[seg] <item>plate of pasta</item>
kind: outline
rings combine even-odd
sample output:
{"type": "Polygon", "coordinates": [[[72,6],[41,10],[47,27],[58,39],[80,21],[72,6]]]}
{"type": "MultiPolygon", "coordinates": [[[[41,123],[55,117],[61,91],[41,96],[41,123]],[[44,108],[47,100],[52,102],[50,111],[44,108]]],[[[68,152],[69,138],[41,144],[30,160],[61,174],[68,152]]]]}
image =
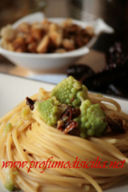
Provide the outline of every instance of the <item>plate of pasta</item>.
{"type": "Polygon", "coordinates": [[[0,74],[0,132],[1,139],[0,140],[0,191],[3,192],[7,191],[18,192],[83,192],[121,192],[128,192],[128,186],[127,181],[128,174],[128,101],[110,97],[95,93],[89,92],[86,86],[82,84],[71,76],[68,77],[58,84],[54,85],[3,74],[0,74]]]}

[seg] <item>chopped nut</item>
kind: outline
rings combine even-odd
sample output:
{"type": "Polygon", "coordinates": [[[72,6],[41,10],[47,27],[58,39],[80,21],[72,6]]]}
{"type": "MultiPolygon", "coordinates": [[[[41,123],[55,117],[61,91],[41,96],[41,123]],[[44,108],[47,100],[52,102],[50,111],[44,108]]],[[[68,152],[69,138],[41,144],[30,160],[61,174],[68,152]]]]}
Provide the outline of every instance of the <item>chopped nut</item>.
{"type": "Polygon", "coordinates": [[[35,40],[33,36],[32,38],[32,36],[28,34],[28,35],[25,36],[25,42],[28,44],[30,44],[34,42],[35,40]]]}
{"type": "Polygon", "coordinates": [[[51,23],[52,22],[48,21],[48,19],[44,19],[42,23],[43,25],[43,30],[44,28],[46,32],[47,31],[49,30],[49,27],[51,23]]]}
{"type": "Polygon", "coordinates": [[[17,30],[13,29],[11,25],[6,25],[8,26],[3,27],[1,31],[1,34],[2,38],[7,40],[12,41],[16,36],[16,31],[17,30]]]}
{"type": "Polygon", "coordinates": [[[47,52],[48,48],[49,41],[49,37],[47,34],[41,41],[38,46],[37,49],[38,54],[39,53],[43,53],[47,52]]]}
{"type": "Polygon", "coordinates": [[[14,51],[14,49],[12,43],[8,43],[7,49],[10,51],[14,51]]]}
{"type": "Polygon", "coordinates": [[[43,28],[43,27],[42,23],[38,22],[34,22],[34,24],[33,22],[31,26],[33,30],[34,29],[38,29],[42,30],[43,28]]]}
{"type": "Polygon", "coordinates": [[[63,43],[63,47],[68,50],[74,50],[75,49],[74,42],[71,38],[71,40],[69,39],[64,39],[62,45],[63,43]]]}
{"type": "Polygon", "coordinates": [[[42,23],[43,25],[47,25],[51,24],[50,20],[49,22],[48,19],[44,19],[42,23]]]}
{"type": "Polygon", "coordinates": [[[78,37],[80,30],[81,32],[81,27],[75,24],[70,25],[72,26],[65,27],[63,31],[64,35],[64,38],[74,38],[74,40],[77,36],[78,37]]]}
{"type": "Polygon", "coordinates": [[[61,46],[62,40],[62,34],[60,32],[54,31],[53,32],[49,34],[50,40],[51,38],[52,43],[58,47],[60,44],[61,46]]]}
{"type": "Polygon", "coordinates": [[[77,48],[79,48],[83,46],[84,44],[83,38],[81,36],[77,36],[75,40],[76,49],[77,48]]]}
{"type": "Polygon", "coordinates": [[[73,23],[72,19],[68,19],[63,22],[62,24],[54,23],[46,19],[45,19],[41,22],[35,22],[31,24],[25,22],[21,23],[15,30],[11,25],[8,25],[2,29],[1,33],[2,39],[1,45],[4,48],[11,51],[21,52],[38,53],[62,53],[76,49],[80,48],[88,43],[90,39],[94,36],[94,31],[92,27],[90,26],[86,27],[85,29],[78,25],[73,23]]]}
{"type": "Polygon", "coordinates": [[[42,39],[43,35],[44,34],[46,33],[39,29],[34,28],[36,29],[32,29],[31,34],[34,39],[40,41],[42,39]]]}
{"type": "Polygon", "coordinates": [[[94,34],[94,28],[90,26],[87,26],[85,29],[90,36],[93,36],[94,34]]]}
{"type": "Polygon", "coordinates": [[[60,49],[56,49],[55,52],[56,53],[65,53],[67,51],[65,49],[61,48],[60,49]]]}
{"type": "Polygon", "coordinates": [[[18,52],[25,52],[26,50],[26,46],[25,39],[22,37],[17,37],[14,41],[12,45],[13,45],[14,50],[16,50],[18,52]]]}
{"type": "Polygon", "coordinates": [[[21,23],[18,27],[18,31],[25,33],[29,33],[31,29],[31,25],[28,23],[25,22],[21,23]]]}
{"type": "Polygon", "coordinates": [[[37,51],[37,43],[35,42],[33,42],[29,44],[28,47],[28,51],[32,53],[36,53],[37,51]]]}
{"type": "Polygon", "coordinates": [[[62,26],[66,28],[66,27],[71,26],[73,22],[72,23],[72,19],[66,19],[62,24],[62,26]]]}
{"type": "Polygon", "coordinates": [[[11,51],[14,51],[14,47],[13,47],[12,43],[11,43],[8,41],[4,39],[2,39],[1,44],[3,48],[11,51]]]}
{"type": "Polygon", "coordinates": [[[52,33],[52,32],[61,30],[61,28],[59,27],[60,26],[54,23],[53,23],[49,25],[49,32],[52,33]]]}
{"type": "Polygon", "coordinates": [[[15,51],[20,53],[25,51],[24,50],[23,48],[22,48],[16,48],[15,51]]]}

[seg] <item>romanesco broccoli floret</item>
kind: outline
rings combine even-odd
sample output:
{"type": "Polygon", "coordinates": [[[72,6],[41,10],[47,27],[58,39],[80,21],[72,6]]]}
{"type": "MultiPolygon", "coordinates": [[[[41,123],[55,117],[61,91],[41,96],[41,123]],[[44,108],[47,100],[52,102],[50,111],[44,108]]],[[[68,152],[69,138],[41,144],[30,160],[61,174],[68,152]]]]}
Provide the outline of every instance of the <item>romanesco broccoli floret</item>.
{"type": "Polygon", "coordinates": [[[86,101],[83,101],[80,107],[81,113],[81,137],[94,136],[102,136],[102,135],[104,132],[107,126],[105,114],[103,110],[101,108],[99,104],[90,104],[92,103],[88,100],[84,100],[86,101]]]}
{"type": "Polygon", "coordinates": [[[41,118],[48,124],[52,126],[55,126],[56,125],[61,113],[60,112],[60,104],[58,100],[57,101],[55,97],[52,97],[42,102],[38,102],[37,105],[37,110],[40,114],[41,118]]]}
{"type": "Polygon", "coordinates": [[[14,191],[15,187],[13,182],[14,181],[10,180],[5,184],[5,188],[9,191],[14,191]]]}
{"type": "Polygon", "coordinates": [[[87,99],[87,90],[86,86],[82,85],[79,81],[76,80],[71,76],[65,79],[61,82],[54,88],[52,92],[52,96],[55,96],[60,103],[74,106],[75,107],[80,106],[82,100],[87,99]]]}

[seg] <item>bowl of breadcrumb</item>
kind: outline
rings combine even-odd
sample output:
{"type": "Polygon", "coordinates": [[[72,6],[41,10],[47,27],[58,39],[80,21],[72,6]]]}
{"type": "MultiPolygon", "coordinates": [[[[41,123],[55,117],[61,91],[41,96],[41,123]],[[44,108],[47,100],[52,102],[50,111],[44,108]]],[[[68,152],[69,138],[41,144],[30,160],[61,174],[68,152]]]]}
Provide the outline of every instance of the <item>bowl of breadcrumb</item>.
{"type": "Polygon", "coordinates": [[[29,69],[38,71],[43,70],[51,70],[62,68],[74,62],[82,56],[88,53],[90,49],[94,44],[100,34],[104,32],[108,33],[112,33],[114,30],[100,19],[90,22],[76,20],[69,18],[45,18],[42,13],[36,13],[23,18],[16,22],[15,24],[11,25],[4,26],[1,30],[0,49],[0,53],[11,61],[15,64],[29,69]]]}

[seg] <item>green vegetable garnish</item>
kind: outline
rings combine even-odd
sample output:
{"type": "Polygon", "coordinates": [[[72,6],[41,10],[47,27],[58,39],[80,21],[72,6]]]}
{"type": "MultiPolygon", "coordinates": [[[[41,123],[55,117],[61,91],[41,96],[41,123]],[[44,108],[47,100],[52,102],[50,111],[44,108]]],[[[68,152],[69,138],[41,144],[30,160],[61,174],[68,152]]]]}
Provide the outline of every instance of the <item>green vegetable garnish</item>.
{"type": "Polygon", "coordinates": [[[55,126],[56,125],[61,113],[60,114],[61,108],[60,110],[60,105],[59,101],[57,101],[55,97],[52,97],[42,102],[39,102],[35,105],[37,105],[37,109],[39,112],[43,120],[48,124],[52,126],[55,126]]]}
{"type": "Polygon", "coordinates": [[[102,136],[105,131],[107,127],[107,123],[105,114],[103,110],[101,108],[99,104],[92,104],[90,100],[88,100],[88,92],[86,86],[82,85],[79,81],[75,80],[72,76],[70,76],[61,82],[52,90],[50,98],[44,101],[40,102],[36,101],[36,108],[38,111],[42,119],[48,124],[55,127],[60,126],[62,131],[67,127],[68,123],[70,123],[73,121],[77,122],[78,126],[77,125],[79,135],[84,138],[90,136],[95,136],[97,137],[102,136]],[[76,110],[76,109],[80,109],[80,113],[78,113],[72,112],[76,110]],[[66,108],[66,112],[63,106],[67,107],[66,108]],[[69,112],[67,109],[70,109],[69,112]]]}
{"type": "Polygon", "coordinates": [[[5,184],[5,188],[9,191],[13,191],[15,189],[15,185],[14,184],[11,180],[9,181],[5,184]]]}
{"type": "Polygon", "coordinates": [[[74,106],[75,107],[80,106],[82,100],[88,99],[87,98],[87,90],[86,86],[82,85],[79,81],[76,80],[71,76],[65,79],[56,86],[52,91],[51,95],[56,97],[56,98],[60,103],[74,106]]]}
{"type": "Polygon", "coordinates": [[[101,108],[99,104],[90,104],[92,103],[88,100],[84,100],[86,101],[83,101],[81,107],[80,105],[81,115],[81,132],[80,136],[82,137],[93,136],[98,136],[96,137],[102,136],[102,135],[104,132],[107,126],[106,117],[104,112],[101,108]]]}

